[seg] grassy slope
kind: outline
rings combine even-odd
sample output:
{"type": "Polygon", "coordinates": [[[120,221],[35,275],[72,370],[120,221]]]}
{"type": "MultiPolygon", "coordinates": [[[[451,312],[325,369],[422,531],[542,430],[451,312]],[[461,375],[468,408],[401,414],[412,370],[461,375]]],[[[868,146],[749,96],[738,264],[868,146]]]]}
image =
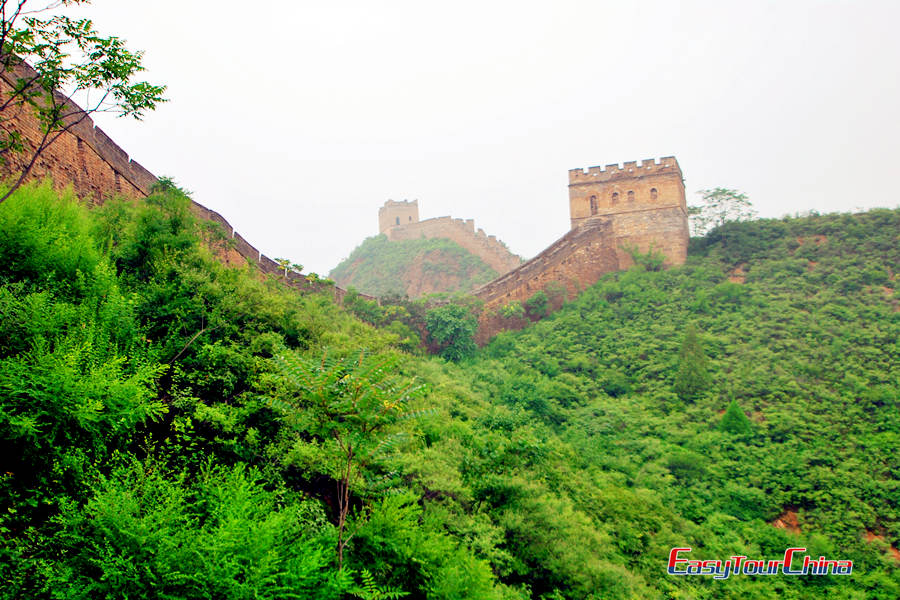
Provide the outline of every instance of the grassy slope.
{"type": "Polygon", "coordinates": [[[353,287],[361,292],[379,297],[389,294],[403,295],[405,291],[403,282],[406,275],[415,264],[421,262],[423,276],[445,281],[453,288],[436,290],[445,292],[468,291],[496,277],[497,273],[479,258],[452,241],[438,238],[389,242],[384,234],[368,238],[328,275],[343,287],[353,287]]]}

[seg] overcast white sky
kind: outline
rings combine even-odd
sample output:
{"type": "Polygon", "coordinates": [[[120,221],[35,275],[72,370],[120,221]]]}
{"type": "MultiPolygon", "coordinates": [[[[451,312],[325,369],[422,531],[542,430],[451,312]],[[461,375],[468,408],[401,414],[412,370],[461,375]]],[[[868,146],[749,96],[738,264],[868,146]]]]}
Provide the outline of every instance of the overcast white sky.
{"type": "Polygon", "coordinates": [[[100,31],[127,39],[131,48],[144,50],[149,80],[168,85],[168,102],[140,123],[101,115],[95,120],[133,158],[158,175],[170,175],[203,205],[221,212],[248,240],[271,257],[286,257],[324,275],[366,237],[377,233],[377,208],[387,199],[419,199],[421,218],[448,215],[471,219],[528,259],[568,230],[567,170],[675,154],[684,173],[691,203],[699,189],[720,186],[745,191],[763,217],[814,209],[823,212],[900,204],[895,186],[900,156],[900,1],[853,1],[701,2],[649,1],[455,2],[153,1],[96,0],[85,10],[100,31]]]}

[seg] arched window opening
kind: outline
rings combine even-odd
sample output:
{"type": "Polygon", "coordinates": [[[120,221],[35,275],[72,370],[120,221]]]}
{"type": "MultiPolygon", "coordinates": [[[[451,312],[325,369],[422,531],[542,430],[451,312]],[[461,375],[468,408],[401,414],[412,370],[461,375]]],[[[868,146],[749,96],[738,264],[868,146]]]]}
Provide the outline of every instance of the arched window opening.
{"type": "Polygon", "coordinates": [[[633,191],[628,191],[627,194],[627,198],[629,203],[633,203],[635,199],[635,195],[633,191]]]}
{"type": "Polygon", "coordinates": [[[400,220],[399,217],[396,217],[396,225],[399,225],[400,224],[400,220]]]}
{"type": "Polygon", "coordinates": [[[595,196],[591,196],[590,199],[590,207],[591,215],[596,215],[598,211],[598,206],[597,197],[595,196]]]}
{"type": "Polygon", "coordinates": [[[657,200],[658,196],[658,190],[655,188],[651,188],[650,193],[651,199],[653,200],[657,200]]]}
{"type": "Polygon", "coordinates": [[[413,221],[412,220],[412,218],[410,215],[409,217],[409,222],[413,221]]]}
{"type": "Polygon", "coordinates": [[[612,195],[612,205],[614,205],[618,202],[619,198],[619,193],[617,192],[613,192],[612,195]]]}

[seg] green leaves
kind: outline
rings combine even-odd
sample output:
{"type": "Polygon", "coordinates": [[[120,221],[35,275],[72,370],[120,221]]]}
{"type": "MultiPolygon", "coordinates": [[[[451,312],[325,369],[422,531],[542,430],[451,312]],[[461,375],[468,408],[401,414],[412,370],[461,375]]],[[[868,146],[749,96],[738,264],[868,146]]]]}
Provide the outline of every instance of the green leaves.
{"type": "Polygon", "coordinates": [[[752,424],[738,404],[733,398],[725,412],[719,425],[720,430],[733,434],[744,435],[752,433],[752,424]]]}
{"type": "Polygon", "coordinates": [[[474,354],[477,348],[474,342],[474,337],[477,327],[477,322],[466,307],[455,304],[450,304],[429,310],[426,314],[426,325],[430,338],[443,358],[456,362],[474,354]]]}
{"type": "Polygon", "coordinates": [[[360,600],[397,600],[410,594],[396,588],[378,586],[373,575],[365,568],[360,572],[361,581],[360,585],[356,586],[352,591],[360,600]]]}
{"type": "Polygon", "coordinates": [[[164,101],[165,86],[134,80],[142,70],[142,53],[129,50],[122,39],[115,36],[101,36],[89,19],[73,19],[63,15],[43,16],[44,12],[79,2],[14,2],[3,0],[0,15],[0,66],[6,79],[16,81],[6,98],[0,99],[0,124],[4,124],[0,147],[0,162],[15,165],[16,180],[0,199],[2,203],[24,180],[40,155],[63,133],[71,129],[95,112],[109,112],[138,119],[164,101]],[[13,120],[18,110],[23,108],[36,116],[40,125],[39,133],[25,143],[13,120]]]}
{"type": "Polygon", "coordinates": [[[259,480],[259,474],[239,466],[231,468],[206,465],[197,478],[168,470],[161,463],[131,460],[117,468],[110,477],[101,478],[84,506],[68,505],[58,520],[68,568],[55,569],[50,579],[55,590],[68,598],[128,597],[133,598],[215,598],[230,599],[339,598],[350,582],[333,570],[329,548],[332,535],[330,528],[321,529],[322,509],[310,502],[284,506],[277,491],[266,490],[259,480]]]}
{"type": "Polygon", "coordinates": [[[382,297],[394,294],[416,297],[435,292],[468,291],[493,279],[499,274],[479,258],[451,240],[441,238],[389,241],[384,234],[368,238],[343,261],[330,272],[329,276],[345,288],[353,287],[367,294],[382,297]],[[431,280],[440,282],[439,288],[420,288],[415,282],[417,272],[426,272],[431,280]]]}
{"type": "Polygon", "coordinates": [[[427,410],[407,411],[409,404],[424,392],[424,386],[395,375],[400,358],[393,356],[374,356],[361,352],[356,359],[331,359],[326,353],[317,361],[287,353],[279,355],[275,360],[288,385],[284,397],[270,397],[271,404],[282,412],[287,422],[298,431],[316,436],[327,443],[335,439],[344,451],[352,451],[355,457],[363,461],[382,453],[399,441],[397,432],[391,436],[381,436],[380,432],[392,424],[427,414],[427,410]]]}
{"type": "Polygon", "coordinates": [[[288,385],[288,391],[283,399],[273,399],[273,405],[281,409],[287,421],[302,436],[313,436],[324,446],[333,444],[328,471],[337,479],[338,525],[339,536],[337,550],[339,568],[343,568],[343,552],[352,534],[345,536],[345,528],[351,504],[351,492],[355,491],[358,480],[364,476],[364,469],[370,467],[403,438],[400,432],[386,432],[387,428],[404,418],[416,415],[405,411],[411,400],[423,391],[423,387],[410,380],[403,380],[394,374],[399,359],[394,356],[371,356],[361,351],[357,359],[329,359],[326,352],[318,362],[288,353],[275,358],[288,385]]]}
{"type": "Polygon", "coordinates": [[[697,397],[707,391],[711,383],[711,377],[708,371],[708,360],[699,342],[696,328],[692,323],[687,329],[679,354],[678,367],[673,386],[674,391],[683,399],[689,400],[697,397]]]}

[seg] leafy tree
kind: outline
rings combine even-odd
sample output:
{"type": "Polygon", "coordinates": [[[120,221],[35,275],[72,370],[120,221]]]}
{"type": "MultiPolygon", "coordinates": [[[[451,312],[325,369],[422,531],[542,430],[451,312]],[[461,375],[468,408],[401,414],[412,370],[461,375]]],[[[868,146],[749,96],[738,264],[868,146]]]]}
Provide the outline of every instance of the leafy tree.
{"type": "Polygon", "coordinates": [[[674,384],[674,391],[683,399],[693,399],[699,396],[709,387],[711,380],[708,368],[708,360],[699,341],[695,325],[689,325],[679,353],[678,369],[676,373],[674,384]]]}
{"type": "Polygon", "coordinates": [[[332,459],[332,469],[337,479],[338,531],[337,554],[339,568],[343,567],[345,549],[352,535],[345,531],[350,509],[352,491],[364,475],[364,470],[406,436],[403,432],[386,432],[398,421],[422,414],[406,412],[411,400],[423,390],[414,381],[402,379],[393,374],[398,361],[391,357],[374,357],[361,353],[356,361],[331,360],[325,355],[319,362],[285,353],[277,358],[281,371],[293,390],[285,399],[272,398],[272,404],[282,409],[292,426],[304,436],[314,436],[320,451],[332,459]]]}
{"type": "Polygon", "coordinates": [[[654,248],[652,244],[646,253],[641,251],[637,245],[631,244],[626,244],[623,249],[629,254],[635,265],[639,265],[648,271],[661,271],[666,258],[664,253],[658,249],[654,248]]]}
{"type": "Polygon", "coordinates": [[[543,290],[539,290],[524,303],[524,307],[527,314],[531,319],[536,320],[541,318],[547,315],[549,307],[549,300],[547,295],[543,290]]]}
{"type": "Polygon", "coordinates": [[[3,203],[25,180],[41,154],[62,135],[96,112],[109,112],[138,119],[164,100],[165,87],[133,79],[143,70],[141,53],[127,49],[123,40],[114,36],[100,36],[89,19],[73,19],[63,15],[42,15],[61,6],[88,4],[90,0],[69,0],[34,2],[27,0],[0,0],[0,66],[3,78],[12,81],[12,88],[0,102],[0,160],[7,170],[13,170],[18,177],[0,198],[3,203]],[[26,139],[13,127],[4,126],[22,108],[37,115],[40,126],[37,139],[26,139]]]}
{"type": "Polygon", "coordinates": [[[453,304],[444,306],[434,308],[426,313],[426,327],[433,342],[437,345],[440,355],[447,359],[455,362],[474,354],[477,349],[473,339],[477,328],[477,321],[465,307],[453,304]]]}
{"type": "Polygon", "coordinates": [[[525,316],[525,309],[520,301],[513,301],[501,307],[499,312],[503,318],[512,319],[518,319],[525,316]]]}
{"type": "Polygon", "coordinates": [[[737,190],[718,187],[712,189],[700,190],[702,205],[689,207],[689,215],[692,235],[700,237],[704,235],[714,228],[719,227],[728,222],[735,222],[752,220],[756,216],[756,212],[747,196],[737,190]]]}
{"type": "Polygon", "coordinates": [[[719,427],[723,431],[735,434],[749,434],[752,430],[752,425],[750,421],[735,399],[732,400],[722,418],[719,427]]]}
{"type": "Polygon", "coordinates": [[[301,274],[303,267],[303,265],[297,263],[293,263],[291,260],[284,258],[276,258],[275,261],[283,270],[283,276],[287,278],[288,272],[292,272],[297,274],[301,274]]]}

